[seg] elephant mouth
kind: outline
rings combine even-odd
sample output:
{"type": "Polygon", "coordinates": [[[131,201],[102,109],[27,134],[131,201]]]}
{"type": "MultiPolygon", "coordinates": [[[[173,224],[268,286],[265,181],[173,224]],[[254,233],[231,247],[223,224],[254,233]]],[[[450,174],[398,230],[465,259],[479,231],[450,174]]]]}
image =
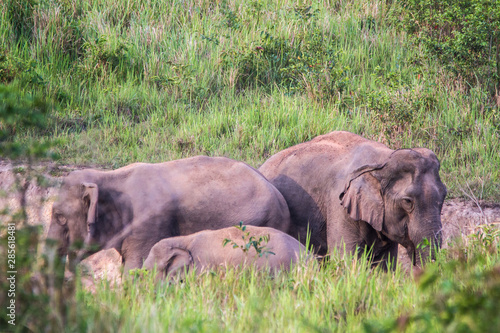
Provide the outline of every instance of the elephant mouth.
{"type": "Polygon", "coordinates": [[[419,249],[417,250],[413,242],[409,242],[412,243],[406,247],[407,253],[408,255],[411,259],[413,265],[421,267],[425,264],[425,261],[429,261],[431,262],[435,261],[435,254],[432,250],[432,248],[430,249],[419,249]]]}
{"type": "Polygon", "coordinates": [[[417,265],[416,250],[414,243],[411,241],[407,241],[406,244],[402,244],[406,249],[408,257],[410,258],[413,265],[415,266],[417,265]]]}

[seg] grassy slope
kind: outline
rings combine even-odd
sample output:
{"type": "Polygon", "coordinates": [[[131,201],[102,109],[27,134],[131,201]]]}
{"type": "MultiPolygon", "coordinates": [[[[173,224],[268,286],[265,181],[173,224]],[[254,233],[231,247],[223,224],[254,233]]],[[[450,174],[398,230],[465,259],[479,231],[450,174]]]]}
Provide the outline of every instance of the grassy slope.
{"type": "MultiPolygon", "coordinates": [[[[386,143],[392,148],[423,146],[434,150],[442,162],[442,174],[452,196],[461,196],[469,183],[473,194],[497,201],[500,197],[500,165],[498,121],[490,97],[478,88],[471,87],[447,73],[417,45],[413,45],[391,25],[385,2],[345,1],[338,3],[314,2],[311,9],[291,1],[225,1],[218,3],[199,1],[97,1],[55,1],[46,0],[27,13],[34,19],[25,24],[34,30],[28,43],[24,37],[18,38],[8,19],[7,5],[2,8],[0,24],[0,40],[12,72],[9,83],[27,93],[40,93],[59,103],[50,127],[45,133],[35,133],[36,139],[55,138],[63,139],[56,149],[62,156],[61,163],[94,164],[116,167],[137,161],[157,162],[200,154],[222,155],[246,161],[256,167],[277,151],[333,130],[348,130],[386,143]],[[333,70],[319,65],[316,77],[302,68],[295,73],[295,85],[290,91],[279,77],[293,68],[280,69],[263,61],[257,61],[257,47],[265,45],[264,32],[297,48],[300,40],[302,58],[325,63],[325,52],[332,52],[333,70]],[[254,55],[251,68],[240,61],[254,55]],[[261,74],[245,81],[252,68],[261,74]],[[314,34],[321,34],[321,42],[314,44],[314,34]]],[[[18,139],[27,138],[18,132],[18,139]]]]}
{"type": "MultiPolygon", "coordinates": [[[[315,15],[310,17],[293,1],[229,1],[216,4],[208,1],[72,1],[41,1],[32,14],[34,33],[30,42],[16,37],[3,0],[0,21],[0,43],[7,58],[2,65],[10,71],[9,84],[27,93],[38,93],[58,102],[50,129],[43,133],[16,133],[19,140],[59,138],[64,140],[56,148],[62,156],[62,163],[97,164],[115,167],[136,161],[161,161],[200,154],[229,156],[257,166],[274,152],[332,130],[347,130],[387,143],[391,148],[425,146],[435,150],[442,162],[442,174],[452,196],[462,196],[460,189],[469,186],[475,195],[494,200],[500,200],[499,159],[499,133],[489,95],[454,78],[389,25],[385,1],[366,1],[314,2],[315,15]],[[256,48],[264,43],[261,32],[289,41],[302,35],[304,45],[318,31],[322,33],[322,43],[334,52],[335,67],[316,76],[304,71],[303,83],[296,83],[294,95],[276,80],[266,81],[265,76],[250,82],[244,82],[245,66],[233,60],[256,53],[256,48]]],[[[116,291],[99,288],[96,296],[79,290],[75,304],[64,298],[70,315],[67,319],[67,331],[190,331],[348,331],[371,330],[362,323],[396,325],[395,319],[402,315],[422,315],[420,321],[408,322],[412,332],[438,330],[437,320],[450,317],[452,325],[471,325],[470,314],[461,315],[462,307],[481,293],[498,293],[498,273],[489,270],[499,264],[498,237],[487,233],[476,239],[476,248],[457,247],[443,253],[418,282],[401,271],[387,274],[367,269],[365,262],[335,260],[319,272],[313,267],[304,267],[272,279],[255,272],[233,272],[220,276],[190,277],[183,283],[154,287],[149,279],[126,283],[125,287],[116,291]],[[449,311],[437,312],[427,301],[451,300],[449,311]],[[468,261],[475,253],[483,260],[478,263],[468,261]],[[485,276],[497,277],[496,283],[488,284],[485,276]],[[495,246],[483,246],[486,236],[495,246]],[[426,290],[426,281],[435,281],[426,290]]],[[[323,46],[309,43],[304,55],[322,61],[323,46]]],[[[43,317],[52,310],[30,309],[24,320],[43,317]]],[[[258,61],[263,72],[279,77],[279,72],[258,61]]],[[[493,305],[493,315],[477,322],[489,325],[499,311],[493,305]]],[[[486,313],[479,305],[475,305],[474,316],[486,313]]]]}

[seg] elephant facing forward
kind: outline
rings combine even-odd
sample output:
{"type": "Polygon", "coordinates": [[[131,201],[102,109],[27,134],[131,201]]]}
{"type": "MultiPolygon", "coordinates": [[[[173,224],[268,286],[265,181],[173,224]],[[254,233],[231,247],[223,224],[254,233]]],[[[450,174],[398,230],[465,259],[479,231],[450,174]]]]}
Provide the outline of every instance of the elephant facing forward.
{"type": "Polygon", "coordinates": [[[289,234],[304,241],[308,229],[311,233],[311,243],[319,254],[323,254],[335,248],[352,252],[371,250],[374,261],[387,263],[389,256],[395,264],[399,244],[405,247],[415,265],[428,256],[431,248],[438,248],[441,244],[441,210],[447,191],[439,176],[440,164],[435,154],[429,149],[421,148],[393,150],[382,144],[348,132],[336,131],[315,138],[310,141],[288,148],[270,157],[259,169],[284,196],[289,207],[292,221],[289,234]]]}
{"type": "Polygon", "coordinates": [[[244,163],[225,158],[200,156],[157,164],[136,163],[113,171],[103,171],[90,169],[71,172],[63,181],[57,200],[54,204],[47,238],[58,241],[58,251],[61,256],[69,255],[71,267],[84,256],[90,253],[89,248],[99,249],[116,248],[123,257],[125,269],[140,268],[153,245],[164,238],[194,233],[202,230],[229,227],[243,220],[248,225],[268,226],[287,231],[290,223],[289,210],[281,193],[257,171],[244,163]],[[83,250],[75,250],[76,243],[84,244],[83,250]]]}

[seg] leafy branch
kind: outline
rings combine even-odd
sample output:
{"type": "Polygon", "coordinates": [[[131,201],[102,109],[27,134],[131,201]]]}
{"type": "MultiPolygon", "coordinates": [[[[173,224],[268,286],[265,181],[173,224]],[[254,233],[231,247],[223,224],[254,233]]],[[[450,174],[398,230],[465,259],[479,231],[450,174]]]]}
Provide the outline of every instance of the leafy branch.
{"type": "Polygon", "coordinates": [[[274,255],[276,254],[266,248],[266,246],[270,239],[270,235],[265,235],[258,238],[252,235],[250,235],[250,231],[246,231],[246,227],[241,220],[238,225],[234,227],[238,229],[243,232],[242,238],[245,243],[243,245],[239,245],[234,241],[230,239],[226,238],[223,241],[223,247],[230,243],[233,249],[240,248],[247,255],[251,248],[254,248],[260,258],[264,255],[267,257],[270,254],[274,255]]]}

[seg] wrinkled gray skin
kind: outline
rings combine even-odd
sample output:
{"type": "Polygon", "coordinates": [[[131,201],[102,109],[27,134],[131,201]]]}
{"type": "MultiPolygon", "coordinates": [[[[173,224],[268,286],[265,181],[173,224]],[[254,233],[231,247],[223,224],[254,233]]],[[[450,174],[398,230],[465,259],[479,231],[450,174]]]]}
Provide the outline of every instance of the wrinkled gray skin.
{"type": "Polygon", "coordinates": [[[361,251],[373,247],[373,261],[387,264],[389,255],[393,264],[397,261],[398,243],[405,247],[414,264],[420,264],[422,258],[428,258],[430,247],[437,249],[441,243],[441,210],[447,191],[439,176],[440,164],[435,154],[430,150],[423,148],[392,150],[382,144],[348,132],[339,131],[316,137],[312,140],[289,148],[272,156],[258,169],[284,196],[290,210],[292,224],[288,233],[304,242],[308,225],[311,232],[311,243],[319,254],[325,254],[327,250],[335,248],[352,252],[358,247],[361,251]],[[431,246],[418,246],[425,238],[431,246]]]}
{"type": "Polygon", "coordinates": [[[289,212],[283,197],[259,172],[244,163],[225,158],[215,158],[200,156],[191,158],[156,164],[137,163],[112,171],[103,171],[90,169],[71,172],[64,180],[57,201],[53,204],[52,218],[47,237],[59,241],[59,254],[65,257],[71,244],[82,243],[86,246],[78,252],[69,250],[70,269],[73,269],[78,260],[91,253],[88,247],[93,246],[95,251],[100,249],[113,248],[118,250],[122,256],[126,270],[141,267],[152,246],[162,239],[169,237],[194,233],[206,229],[217,229],[232,226],[242,221],[246,224],[271,227],[286,230],[290,222],[289,212]]]}
{"type": "Polygon", "coordinates": [[[293,263],[297,262],[301,254],[305,255],[306,249],[300,242],[285,233],[272,228],[264,227],[247,226],[244,232],[234,227],[217,230],[206,230],[191,235],[169,238],[162,240],[153,246],[142,267],[151,270],[156,266],[158,279],[181,274],[194,267],[198,273],[211,268],[221,267],[254,265],[260,269],[264,268],[288,270],[293,263]],[[267,241],[262,241],[259,246],[264,246],[262,256],[258,255],[254,247],[251,247],[247,254],[240,248],[232,248],[234,243],[230,242],[223,246],[225,238],[235,242],[240,246],[248,243],[249,239],[246,235],[248,231],[257,241],[260,237],[269,236],[267,241]],[[241,236],[246,236],[244,241],[241,236]]]}

